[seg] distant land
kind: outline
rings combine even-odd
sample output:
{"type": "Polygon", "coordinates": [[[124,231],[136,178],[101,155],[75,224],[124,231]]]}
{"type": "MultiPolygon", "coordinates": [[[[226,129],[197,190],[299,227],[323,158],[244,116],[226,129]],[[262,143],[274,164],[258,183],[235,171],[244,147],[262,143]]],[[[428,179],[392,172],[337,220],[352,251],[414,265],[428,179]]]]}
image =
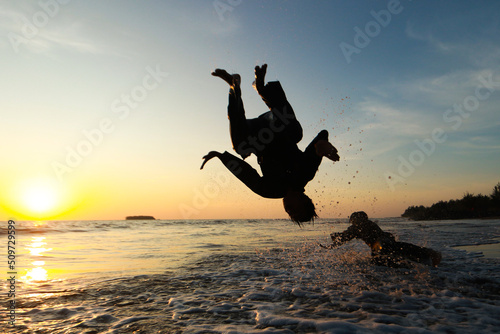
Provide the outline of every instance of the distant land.
{"type": "Polygon", "coordinates": [[[127,215],[126,220],[154,220],[156,219],[152,216],[142,215],[139,215],[135,216],[128,216],[127,215]]]}
{"type": "Polygon", "coordinates": [[[440,201],[431,205],[430,207],[418,206],[409,206],[401,216],[415,221],[422,220],[436,220],[459,219],[489,218],[498,217],[500,216],[500,181],[494,188],[492,194],[488,196],[479,194],[480,195],[474,195],[467,192],[464,195],[462,199],[444,201],[440,201]]]}

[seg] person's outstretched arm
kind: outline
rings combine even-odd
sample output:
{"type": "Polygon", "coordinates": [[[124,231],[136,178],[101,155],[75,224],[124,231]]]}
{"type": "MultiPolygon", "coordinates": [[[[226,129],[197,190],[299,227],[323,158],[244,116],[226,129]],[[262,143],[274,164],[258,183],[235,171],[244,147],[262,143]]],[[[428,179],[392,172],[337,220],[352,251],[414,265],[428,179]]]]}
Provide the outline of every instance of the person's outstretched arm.
{"type": "Polygon", "coordinates": [[[330,234],[330,236],[332,240],[331,248],[340,246],[345,243],[354,239],[354,235],[351,234],[348,228],[348,230],[347,230],[343,232],[339,232],[330,234]]]}
{"type": "Polygon", "coordinates": [[[332,249],[338,247],[354,238],[348,230],[347,230],[343,232],[341,232],[331,233],[330,236],[332,240],[332,242],[330,245],[326,246],[319,244],[320,247],[327,249],[332,249]]]}
{"type": "Polygon", "coordinates": [[[225,165],[227,169],[255,193],[266,198],[280,198],[284,196],[281,189],[276,189],[273,185],[266,181],[264,177],[260,176],[258,172],[246,162],[227,152],[221,153],[214,151],[212,151],[203,157],[204,160],[200,169],[203,169],[204,165],[211,159],[215,157],[219,158],[221,162],[225,165]]]}

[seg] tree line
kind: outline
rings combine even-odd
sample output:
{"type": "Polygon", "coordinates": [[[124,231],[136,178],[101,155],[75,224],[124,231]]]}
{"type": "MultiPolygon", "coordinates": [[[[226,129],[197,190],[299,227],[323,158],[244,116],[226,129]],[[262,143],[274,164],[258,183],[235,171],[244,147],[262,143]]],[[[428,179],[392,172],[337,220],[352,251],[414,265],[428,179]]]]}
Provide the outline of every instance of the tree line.
{"type": "Polygon", "coordinates": [[[418,206],[409,206],[401,216],[414,220],[435,220],[458,219],[481,218],[496,217],[500,217],[500,181],[493,189],[492,193],[488,196],[480,194],[476,195],[466,192],[463,197],[464,198],[446,201],[440,201],[431,205],[430,207],[418,206]]]}

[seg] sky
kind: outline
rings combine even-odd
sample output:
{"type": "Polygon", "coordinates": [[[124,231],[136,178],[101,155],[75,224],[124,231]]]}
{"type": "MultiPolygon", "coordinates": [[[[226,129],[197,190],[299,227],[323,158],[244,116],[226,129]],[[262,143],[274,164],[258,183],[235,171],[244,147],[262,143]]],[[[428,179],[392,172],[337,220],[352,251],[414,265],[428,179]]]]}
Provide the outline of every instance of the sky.
{"type": "MultiPolygon", "coordinates": [[[[1,92],[0,220],[15,219],[32,220],[55,219],[66,220],[120,219],[130,215],[151,215],[159,219],[208,219],[287,218],[280,199],[263,199],[249,190],[215,158],[200,171],[201,159],[208,151],[233,152],[226,119],[228,84],[209,74],[217,67],[242,76],[242,96],[248,117],[256,117],[268,109],[251,86],[254,66],[268,63],[267,81],[280,80],[305,132],[299,147],[303,150],[319,131],[326,129],[342,160],[336,163],[324,159],[314,179],[306,186],[306,192],[315,202],[320,218],[346,218],[352,211],[365,210],[370,217],[399,217],[409,205],[430,205],[436,201],[460,198],[467,192],[488,195],[500,180],[500,1],[260,1],[238,0],[192,1],[152,1],[43,0],[0,2],[1,92]]],[[[258,170],[254,155],[246,160],[258,170]]]]}

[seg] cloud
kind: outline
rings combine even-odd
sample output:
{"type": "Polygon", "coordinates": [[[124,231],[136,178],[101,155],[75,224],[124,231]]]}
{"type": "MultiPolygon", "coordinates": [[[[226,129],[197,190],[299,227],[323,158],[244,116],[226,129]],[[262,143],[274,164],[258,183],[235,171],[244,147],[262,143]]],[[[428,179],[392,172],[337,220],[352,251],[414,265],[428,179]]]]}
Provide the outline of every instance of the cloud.
{"type": "Polygon", "coordinates": [[[467,96],[475,93],[476,88],[481,85],[485,78],[492,77],[498,77],[492,69],[488,68],[482,69],[460,69],[448,72],[441,75],[431,75],[406,81],[398,82],[390,86],[385,87],[385,90],[390,90],[396,92],[401,98],[414,101],[422,105],[427,105],[433,109],[440,108],[447,108],[455,103],[459,103],[467,96]]]}
{"type": "Polygon", "coordinates": [[[50,55],[61,49],[80,53],[99,54],[109,54],[123,56],[124,52],[116,50],[120,45],[125,46],[125,40],[130,37],[123,29],[109,22],[92,17],[83,13],[78,13],[69,5],[60,5],[56,10],[48,11],[38,5],[16,2],[10,2],[0,9],[0,32],[7,37],[1,47],[10,49],[17,53],[28,51],[32,53],[50,55]]]}
{"type": "MultiPolygon", "coordinates": [[[[369,89],[362,102],[358,103],[355,108],[364,114],[369,121],[359,128],[371,139],[367,141],[371,147],[367,150],[373,155],[383,154],[395,150],[411,143],[417,139],[429,138],[435,128],[441,128],[448,133],[468,138],[473,133],[479,134],[476,139],[462,147],[472,149],[481,146],[493,150],[497,148],[498,135],[484,137],[482,132],[493,127],[497,130],[500,125],[499,113],[500,89],[500,73],[496,73],[491,69],[480,70],[459,70],[436,76],[429,76],[402,81],[395,81],[369,89]],[[479,86],[481,94],[485,94],[489,92],[483,85],[487,77],[499,86],[484,100],[477,100],[478,104],[463,117],[456,113],[450,114],[456,105],[462,106],[462,110],[466,110],[464,102],[474,98],[479,86]],[[489,139],[489,143],[484,145],[479,142],[477,138],[489,139]]],[[[451,145],[453,141],[449,141],[446,145],[451,145]]],[[[459,137],[454,137],[461,143],[459,137]]]]}
{"type": "MultiPolygon", "coordinates": [[[[428,75],[420,77],[416,77],[406,80],[399,80],[385,83],[372,88],[369,86],[369,92],[373,94],[366,97],[368,103],[383,103],[391,107],[392,109],[403,110],[407,109],[412,110],[421,116],[424,115],[431,116],[444,111],[455,104],[460,103],[468,96],[474,95],[479,87],[483,87],[485,82],[489,81],[494,89],[486,100],[481,101],[482,107],[488,106],[489,109],[495,101],[499,98],[500,86],[500,72],[490,68],[484,68],[480,69],[460,69],[452,71],[439,75],[428,75]]],[[[364,109],[369,108],[366,102],[361,105],[364,109]]],[[[482,88],[481,94],[488,93],[482,88]]]]}
{"type": "Polygon", "coordinates": [[[425,42],[433,46],[436,50],[444,52],[452,51],[455,47],[453,44],[444,42],[435,37],[433,33],[429,30],[418,30],[413,22],[408,21],[406,25],[405,32],[408,38],[420,41],[425,42]]]}
{"type": "Polygon", "coordinates": [[[449,146],[466,154],[475,155],[481,153],[498,154],[500,151],[500,147],[499,140],[498,136],[475,136],[471,137],[463,136],[447,143],[449,146]]]}
{"type": "Polygon", "coordinates": [[[416,111],[405,109],[399,109],[387,103],[368,98],[366,100],[358,104],[359,110],[368,115],[373,115],[375,122],[365,125],[363,130],[369,130],[388,131],[393,136],[418,136],[426,133],[427,131],[425,124],[422,119],[422,114],[416,111]]]}
{"type": "Polygon", "coordinates": [[[426,137],[433,128],[428,126],[432,126],[432,122],[424,118],[418,110],[412,110],[402,107],[398,109],[398,104],[387,101],[382,101],[377,98],[365,97],[364,101],[357,104],[356,109],[363,113],[367,122],[362,125],[353,131],[364,133],[363,148],[364,154],[373,157],[379,156],[396,150],[410,143],[416,138],[426,137]]]}
{"type": "Polygon", "coordinates": [[[497,67],[500,62],[500,47],[497,36],[500,32],[494,24],[492,28],[484,28],[474,32],[474,38],[464,38],[459,30],[450,26],[449,31],[457,30],[445,37],[438,36],[439,32],[433,32],[432,25],[427,26],[424,28],[417,28],[413,22],[408,21],[405,30],[406,36],[411,39],[423,42],[430,46],[432,49],[446,57],[448,62],[458,62],[459,66],[466,67],[472,66],[481,68],[488,67],[497,67]]]}

